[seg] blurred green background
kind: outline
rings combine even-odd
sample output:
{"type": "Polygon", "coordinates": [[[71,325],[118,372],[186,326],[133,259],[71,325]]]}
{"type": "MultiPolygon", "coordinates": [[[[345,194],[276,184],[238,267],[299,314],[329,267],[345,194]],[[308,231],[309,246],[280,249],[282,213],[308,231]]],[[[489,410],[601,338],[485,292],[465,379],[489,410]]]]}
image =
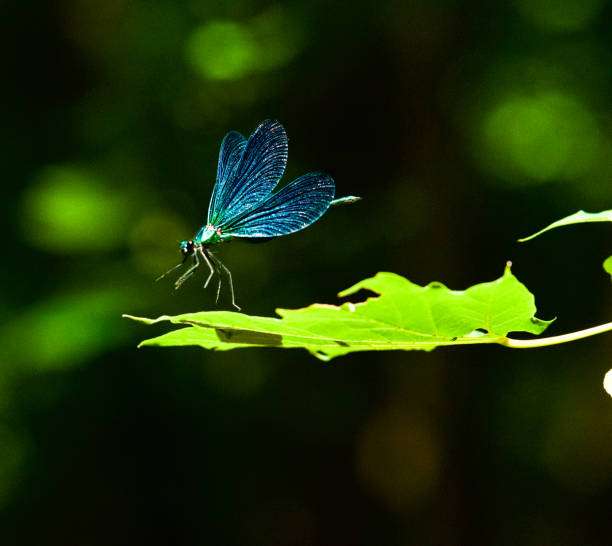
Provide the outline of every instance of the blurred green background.
{"type": "Polygon", "coordinates": [[[234,244],[219,248],[219,255],[233,272],[238,303],[250,314],[273,314],[275,307],[300,307],[315,301],[335,303],[337,292],[381,270],[397,272],[422,285],[436,279],[456,289],[497,278],[510,258],[514,273],[535,293],[541,319],[558,317],[547,333],[553,335],[609,321],[612,287],[600,264],[611,252],[609,225],[595,224],[562,229],[520,246],[515,240],[579,209],[602,211],[612,203],[612,64],[611,3],[605,0],[517,0],[513,2],[393,1],[321,2],[63,0],[56,2],[3,2],[1,114],[3,253],[0,289],[0,543],[14,545],[201,544],[278,545],[474,545],[609,544],[612,492],[612,403],[600,384],[612,364],[610,335],[562,346],[524,352],[485,347],[437,350],[432,353],[355,354],[324,364],[302,351],[251,350],[215,353],[194,349],[136,349],[137,342],[165,330],[127,322],[121,313],[154,316],[214,308],[214,290],[202,290],[203,274],[173,294],[171,280],[152,281],[180,259],[177,241],[194,235],[204,222],[222,138],[232,128],[247,135],[265,118],[277,118],[291,137],[286,181],[313,170],[332,174],[339,195],[362,195],[361,203],[332,210],[306,231],[261,245],[234,244]]]}

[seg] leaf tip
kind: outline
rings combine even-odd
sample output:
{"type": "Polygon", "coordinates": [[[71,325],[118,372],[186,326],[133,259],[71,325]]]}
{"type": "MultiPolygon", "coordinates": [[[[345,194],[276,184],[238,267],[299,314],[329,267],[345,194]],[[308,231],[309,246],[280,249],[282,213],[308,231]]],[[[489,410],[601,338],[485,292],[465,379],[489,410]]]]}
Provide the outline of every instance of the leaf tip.
{"type": "Polygon", "coordinates": [[[556,316],[549,320],[540,319],[534,316],[531,319],[532,324],[534,325],[534,331],[530,332],[536,335],[542,334],[555,320],[556,322],[556,316]]]}
{"type": "Polygon", "coordinates": [[[127,318],[137,322],[140,322],[149,325],[153,324],[163,318],[164,317],[161,317],[157,319],[152,319],[141,317],[134,316],[129,314],[121,314],[122,318],[127,318]]]}
{"type": "Polygon", "coordinates": [[[328,362],[332,360],[332,356],[328,355],[326,352],[318,350],[315,350],[310,353],[318,359],[324,362],[328,362]]]}

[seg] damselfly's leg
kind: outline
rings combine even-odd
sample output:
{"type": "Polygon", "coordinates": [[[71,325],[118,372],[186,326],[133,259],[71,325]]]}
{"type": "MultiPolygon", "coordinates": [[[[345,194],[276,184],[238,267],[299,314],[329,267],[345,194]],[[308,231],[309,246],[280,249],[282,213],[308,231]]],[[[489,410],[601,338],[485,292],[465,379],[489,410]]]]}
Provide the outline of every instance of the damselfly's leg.
{"type": "Polygon", "coordinates": [[[221,276],[219,273],[219,277],[217,290],[215,303],[216,303],[217,305],[220,294],[220,292],[222,284],[221,276]]]}
{"type": "MultiPolygon", "coordinates": [[[[222,280],[220,272],[216,270],[219,275],[215,303],[218,303],[218,301],[222,284],[222,280]]],[[[216,259],[212,253],[209,253],[210,260],[214,263],[216,268],[218,263],[220,263],[218,259],[216,259]]]]}
{"type": "Polygon", "coordinates": [[[176,269],[180,267],[184,264],[185,260],[182,261],[182,262],[176,265],[167,271],[156,279],[155,280],[156,283],[165,277],[170,273],[176,269]]]}
{"type": "Polygon", "coordinates": [[[195,262],[193,266],[188,269],[175,283],[175,291],[192,275],[199,265],[199,261],[197,253],[194,253],[194,258],[195,262]]]}
{"type": "Polygon", "coordinates": [[[208,277],[204,285],[204,288],[207,288],[208,285],[215,271],[216,271],[208,257],[206,252],[200,246],[199,251],[204,259],[209,268],[210,272],[208,277]]]}
{"type": "MultiPolygon", "coordinates": [[[[236,309],[241,310],[241,309],[235,302],[235,297],[234,293],[232,275],[229,269],[216,257],[212,253],[208,253],[209,258],[218,266],[226,272],[228,276],[230,287],[231,296],[232,300],[232,304],[236,309]]],[[[218,286],[217,299],[218,300],[220,289],[221,283],[221,279],[218,286]]]]}

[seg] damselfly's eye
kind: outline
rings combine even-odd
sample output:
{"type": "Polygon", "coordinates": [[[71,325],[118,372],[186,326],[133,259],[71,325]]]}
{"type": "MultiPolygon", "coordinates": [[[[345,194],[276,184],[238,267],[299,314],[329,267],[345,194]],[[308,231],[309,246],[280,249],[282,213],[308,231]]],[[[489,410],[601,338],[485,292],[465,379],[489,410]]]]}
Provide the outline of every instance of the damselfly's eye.
{"type": "Polygon", "coordinates": [[[185,241],[181,242],[180,248],[181,252],[184,256],[187,256],[193,253],[193,241],[189,240],[191,241],[185,241]]]}

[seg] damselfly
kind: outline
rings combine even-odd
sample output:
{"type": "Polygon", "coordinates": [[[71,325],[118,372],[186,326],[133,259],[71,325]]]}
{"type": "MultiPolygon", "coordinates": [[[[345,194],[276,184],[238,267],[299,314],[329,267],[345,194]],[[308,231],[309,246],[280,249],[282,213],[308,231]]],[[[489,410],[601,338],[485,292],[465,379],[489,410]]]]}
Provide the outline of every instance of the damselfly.
{"type": "Polygon", "coordinates": [[[157,279],[158,280],[182,265],[192,256],[195,262],[175,283],[176,290],[192,275],[203,260],[209,268],[209,274],[204,286],[208,286],[214,274],[218,273],[217,302],[221,289],[221,270],[228,275],[233,307],[240,309],[235,302],[231,272],[210,250],[212,246],[235,239],[257,242],[292,233],[306,228],[322,216],[330,206],[357,202],[360,197],[350,196],[334,199],[335,189],[334,181],[329,175],[317,172],[305,174],[277,191],[273,192],[284,172],[288,154],[288,140],[284,128],[278,121],[266,120],[259,125],[247,140],[243,135],[235,131],[229,132],[222,141],[218,164],[217,176],[208,210],[207,222],[192,239],[180,242],[180,250],[184,258],[182,262],[157,279]]]}

